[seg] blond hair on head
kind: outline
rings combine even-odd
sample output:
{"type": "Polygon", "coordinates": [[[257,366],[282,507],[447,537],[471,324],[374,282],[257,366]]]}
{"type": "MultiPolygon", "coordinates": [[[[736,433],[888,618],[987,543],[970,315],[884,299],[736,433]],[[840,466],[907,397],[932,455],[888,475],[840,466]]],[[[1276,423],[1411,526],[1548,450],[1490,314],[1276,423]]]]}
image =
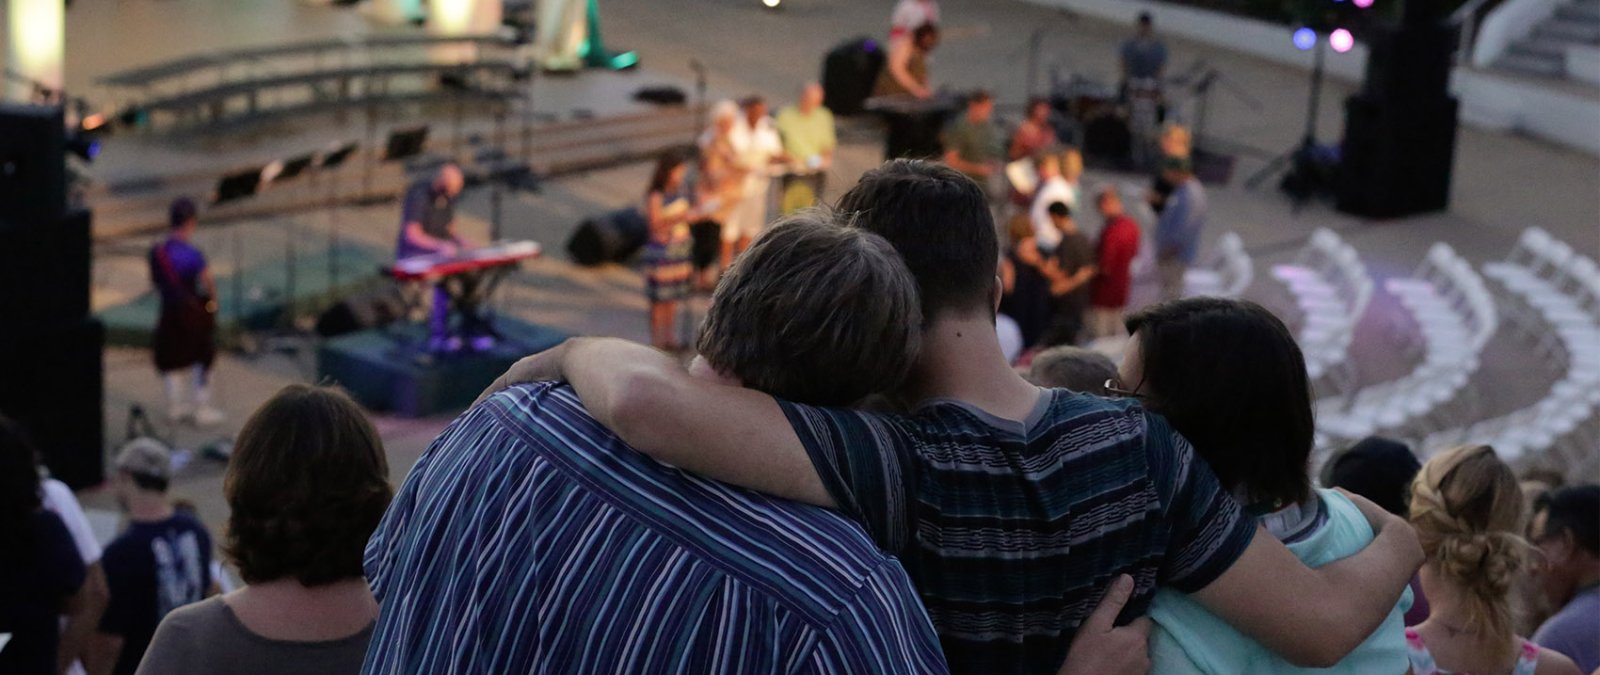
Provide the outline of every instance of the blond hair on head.
{"type": "Polygon", "coordinates": [[[1502,644],[1511,651],[1513,630],[1509,592],[1524,563],[1527,544],[1518,533],[1522,530],[1524,506],[1517,477],[1488,445],[1467,445],[1436,454],[1422,468],[1411,488],[1410,520],[1417,533],[1429,565],[1434,565],[1442,579],[1462,590],[1471,625],[1485,637],[1487,644],[1502,644]]]}

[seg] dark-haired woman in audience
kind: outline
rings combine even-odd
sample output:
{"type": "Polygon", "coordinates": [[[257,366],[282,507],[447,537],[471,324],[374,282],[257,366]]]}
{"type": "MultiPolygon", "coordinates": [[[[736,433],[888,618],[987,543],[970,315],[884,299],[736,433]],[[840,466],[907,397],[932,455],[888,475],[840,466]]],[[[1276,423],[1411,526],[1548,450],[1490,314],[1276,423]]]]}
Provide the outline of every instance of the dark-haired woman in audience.
{"type": "Polygon", "coordinates": [[[230,511],[224,548],[247,585],[238,590],[172,611],[163,619],[138,670],[139,674],[330,674],[359,672],[379,609],[361,571],[364,547],[392,497],[385,454],[376,433],[357,404],[337,389],[291,384],[265,403],[243,426],[222,486],[230,511]]]}
{"type": "Polygon", "coordinates": [[[692,275],[690,222],[698,218],[692,207],[692,196],[685,184],[687,162],[683,155],[668,153],[659,159],[648,189],[644,213],[649,230],[649,239],[645,249],[645,264],[646,290],[649,301],[651,345],[672,351],[681,348],[673,336],[678,303],[687,296],[692,275]]]}
{"type": "Polygon", "coordinates": [[[0,415],[0,633],[10,636],[0,647],[0,672],[9,675],[51,675],[62,671],[74,655],[60,650],[60,615],[72,613],[81,602],[86,570],[70,533],[59,517],[41,507],[36,453],[15,423],[0,415]]]}
{"type": "Polygon", "coordinates": [[[1522,537],[1525,506],[1516,476],[1489,446],[1461,446],[1435,455],[1423,467],[1411,491],[1410,517],[1426,557],[1419,576],[1432,608],[1428,619],[1405,632],[1414,675],[1473,673],[1484,675],[1581,675],[1576,665],[1566,656],[1544,649],[1515,634],[1510,596],[1515,580],[1525,572],[1529,546],[1522,537]]]}
{"type": "Polygon", "coordinates": [[[1033,227],[1027,217],[1019,215],[1009,221],[1009,246],[1001,261],[1002,298],[999,312],[1012,318],[1020,329],[1025,349],[1036,345],[1052,318],[1052,301],[1050,293],[1052,271],[1048,261],[1039,250],[1033,227]]]}
{"type": "Polygon", "coordinates": [[[1055,130],[1050,123],[1051,108],[1048,100],[1040,97],[1033,97],[1027,103],[1025,119],[1019,124],[1010,141],[1008,154],[1009,160],[1014,161],[1035,156],[1043,151],[1058,144],[1058,138],[1055,130]]]}
{"type": "MultiPolygon", "coordinates": [[[[1131,336],[1117,382],[1110,383],[1109,392],[1140,397],[1148,408],[1162,414],[1193,446],[1197,455],[1210,465],[1222,483],[1267,530],[1310,567],[1317,567],[1353,555],[1375,537],[1362,508],[1380,509],[1361,498],[1362,506],[1336,491],[1313,489],[1307,466],[1313,442],[1312,397],[1302,354],[1288,328],[1267,310],[1252,302],[1215,298],[1190,298],[1161,304],[1132,315],[1126,322],[1131,336]]],[[[1229,674],[1304,672],[1239,632],[1185,594],[1161,589],[1149,610],[1156,624],[1150,640],[1152,672],[1229,674]]],[[[1319,673],[1404,673],[1407,666],[1402,615],[1411,602],[1408,591],[1378,629],[1333,668],[1319,673]]]]}

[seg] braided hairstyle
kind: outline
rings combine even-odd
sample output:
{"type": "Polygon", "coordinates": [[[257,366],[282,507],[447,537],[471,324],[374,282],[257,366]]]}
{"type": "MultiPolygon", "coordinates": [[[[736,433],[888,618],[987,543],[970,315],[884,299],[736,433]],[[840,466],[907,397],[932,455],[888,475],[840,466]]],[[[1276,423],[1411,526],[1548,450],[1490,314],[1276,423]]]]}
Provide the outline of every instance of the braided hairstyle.
{"type": "Polygon", "coordinates": [[[1526,542],[1518,533],[1522,531],[1524,503],[1514,471],[1487,445],[1468,445],[1437,454],[1423,466],[1412,487],[1409,519],[1415,528],[1429,565],[1434,565],[1442,579],[1463,591],[1470,629],[1478,631],[1488,645],[1503,645],[1508,654],[1514,649],[1510,591],[1525,562],[1526,542]]]}

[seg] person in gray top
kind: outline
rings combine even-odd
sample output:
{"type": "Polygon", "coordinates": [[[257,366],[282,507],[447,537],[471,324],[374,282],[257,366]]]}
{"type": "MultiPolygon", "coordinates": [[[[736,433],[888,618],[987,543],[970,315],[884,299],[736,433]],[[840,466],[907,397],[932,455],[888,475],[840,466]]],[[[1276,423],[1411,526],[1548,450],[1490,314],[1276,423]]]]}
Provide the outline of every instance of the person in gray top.
{"type": "Polygon", "coordinates": [[[1142,12],[1137,19],[1137,34],[1123,42],[1120,51],[1123,81],[1151,78],[1160,79],[1163,75],[1168,56],[1166,47],[1163,41],[1153,33],[1153,20],[1150,13],[1142,12]]]}
{"type": "Polygon", "coordinates": [[[392,498],[385,453],[377,435],[357,404],[338,389],[291,384],[263,405],[245,424],[229,462],[223,488],[230,510],[224,552],[236,564],[246,586],[233,592],[174,610],[162,620],[138,669],[138,675],[183,674],[278,675],[359,673],[379,609],[362,574],[362,556],[365,545],[392,498]]]}

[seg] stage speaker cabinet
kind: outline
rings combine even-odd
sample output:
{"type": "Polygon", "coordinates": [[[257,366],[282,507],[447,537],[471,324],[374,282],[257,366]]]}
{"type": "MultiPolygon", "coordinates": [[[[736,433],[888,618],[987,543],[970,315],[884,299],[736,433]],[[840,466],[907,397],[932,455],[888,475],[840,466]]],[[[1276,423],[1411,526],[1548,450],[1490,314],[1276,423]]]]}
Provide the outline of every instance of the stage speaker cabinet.
{"type": "Polygon", "coordinates": [[[77,209],[48,221],[0,228],[0,325],[59,322],[80,319],[88,315],[90,307],[91,216],[88,210],[77,209]]]}
{"type": "Polygon", "coordinates": [[[633,208],[626,208],[584,220],[574,232],[566,245],[569,255],[574,262],[584,266],[594,266],[609,262],[622,262],[630,257],[647,243],[649,235],[648,224],[640,210],[633,208]]]}
{"type": "Polygon", "coordinates": [[[822,70],[822,82],[827,107],[836,115],[847,116],[859,114],[864,111],[864,103],[871,95],[885,60],[884,48],[880,42],[869,37],[861,36],[842,43],[826,54],[822,70]]]}
{"type": "Polygon", "coordinates": [[[103,367],[104,327],[95,319],[80,318],[74,321],[8,323],[0,337],[0,412],[20,424],[37,446],[53,475],[77,490],[103,482],[104,453],[103,367]]]}
{"type": "Polygon", "coordinates": [[[66,138],[62,113],[59,108],[8,104],[0,104],[0,230],[52,222],[60,217],[66,206],[66,138]]]}
{"type": "Polygon", "coordinates": [[[1362,94],[1347,98],[1345,136],[1343,141],[1336,207],[1346,213],[1373,218],[1392,218],[1448,209],[1456,138],[1458,101],[1445,95],[1429,101],[1374,100],[1362,94]]]}
{"type": "Polygon", "coordinates": [[[350,295],[320,315],[315,326],[316,332],[323,337],[333,337],[368,329],[381,327],[405,318],[406,304],[398,287],[390,283],[365,292],[350,295]]]}

